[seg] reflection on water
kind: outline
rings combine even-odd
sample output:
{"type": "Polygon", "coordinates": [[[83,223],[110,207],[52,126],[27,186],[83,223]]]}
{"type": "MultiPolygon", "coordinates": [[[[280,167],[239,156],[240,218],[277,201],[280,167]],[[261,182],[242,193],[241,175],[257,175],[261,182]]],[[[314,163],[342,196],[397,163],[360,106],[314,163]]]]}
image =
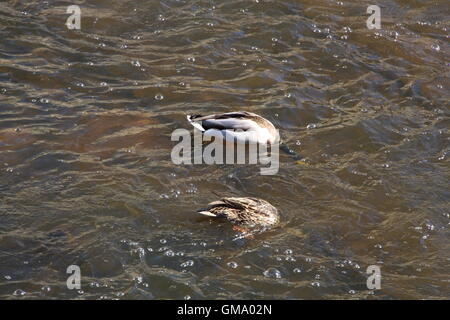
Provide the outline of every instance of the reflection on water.
{"type": "Polygon", "coordinates": [[[212,0],[118,1],[76,1],[82,8],[81,30],[66,29],[66,9],[73,1],[12,1],[0,2],[0,298],[158,299],[253,298],[335,299],[360,298],[449,298],[448,286],[449,238],[449,133],[448,30],[447,1],[421,1],[387,0],[381,2],[382,30],[366,29],[368,1],[222,1],[212,0]],[[177,128],[190,129],[185,113],[212,113],[246,109],[273,121],[288,146],[305,157],[303,162],[281,153],[279,173],[274,176],[261,176],[256,165],[217,165],[177,166],[170,161],[170,133],[177,128]],[[282,226],[249,240],[239,239],[229,225],[196,216],[193,211],[218,197],[211,191],[228,196],[257,196],[277,206],[282,214],[282,226]],[[382,273],[382,290],[366,289],[366,267],[378,264],[382,273]],[[82,268],[82,290],[68,290],[66,268],[74,263],[82,268]]]}

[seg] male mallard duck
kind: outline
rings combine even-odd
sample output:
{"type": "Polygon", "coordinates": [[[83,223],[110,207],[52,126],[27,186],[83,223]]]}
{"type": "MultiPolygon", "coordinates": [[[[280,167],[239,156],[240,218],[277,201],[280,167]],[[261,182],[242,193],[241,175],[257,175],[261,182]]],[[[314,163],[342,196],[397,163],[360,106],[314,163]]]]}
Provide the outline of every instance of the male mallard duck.
{"type": "Polygon", "coordinates": [[[279,135],[273,124],[268,120],[254,113],[242,111],[216,114],[206,116],[198,115],[188,115],[187,119],[193,126],[202,131],[204,135],[209,136],[220,133],[224,140],[233,143],[235,138],[238,143],[245,143],[246,141],[252,143],[269,143],[271,144],[278,141],[279,135]]]}
{"type": "Polygon", "coordinates": [[[204,215],[219,218],[224,218],[236,226],[252,228],[256,227],[263,228],[267,228],[275,226],[279,221],[279,216],[278,211],[276,208],[266,201],[261,199],[249,197],[230,197],[228,198],[223,198],[220,200],[209,203],[207,208],[199,210],[197,212],[204,215]]]}

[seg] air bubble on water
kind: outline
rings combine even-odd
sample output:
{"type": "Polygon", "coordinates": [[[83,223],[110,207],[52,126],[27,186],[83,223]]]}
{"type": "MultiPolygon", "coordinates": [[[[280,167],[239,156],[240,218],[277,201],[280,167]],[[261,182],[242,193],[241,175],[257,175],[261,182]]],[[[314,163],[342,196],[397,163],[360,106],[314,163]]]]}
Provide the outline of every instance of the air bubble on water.
{"type": "Polygon", "coordinates": [[[190,300],[191,298],[191,296],[187,295],[185,297],[184,295],[184,300],[190,300]]]}
{"type": "Polygon", "coordinates": [[[314,287],[320,287],[320,282],[316,281],[314,282],[313,282],[310,284],[314,287]]]}
{"type": "Polygon", "coordinates": [[[162,244],[166,244],[167,242],[167,240],[165,239],[160,239],[160,243],[162,244]]]}
{"type": "Polygon", "coordinates": [[[104,87],[108,85],[107,84],[106,82],[102,82],[101,81],[100,86],[104,87]]]}
{"type": "Polygon", "coordinates": [[[50,286],[43,286],[42,288],[41,286],[41,291],[46,292],[50,292],[51,290],[50,286]]]}
{"type": "Polygon", "coordinates": [[[284,253],[287,255],[292,255],[293,254],[293,250],[289,249],[286,249],[284,253]]]}
{"type": "Polygon", "coordinates": [[[6,275],[3,277],[7,280],[11,280],[13,278],[11,276],[7,275],[6,275]]]}
{"type": "Polygon", "coordinates": [[[188,57],[187,60],[189,62],[194,63],[196,61],[195,57],[188,57]]]}
{"type": "Polygon", "coordinates": [[[49,103],[49,100],[45,98],[40,98],[39,101],[40,103],[47,104],[49,103]]]}
{"type": "Polygon", "coordinates": [[[136,61],[132,61],[131,63],[133,66],[140,67],[141,65],[139,61],[137,59],[136,61]]]}
{"type": "Polygon", "coordinates": [[[11,173],[15,170],[12,168],[7,168],[6,171],[10,173],[11,173]]]}
{"type": "Polygon", "coordinates": [[[295,258],[291,256],[288,256],[284,259],[287,261],[294,262],[297,260],[295,258]]]}
{"type": "Polygon", "coordinates": [[[171,250],[170,249],[164,252],[165,257],[166,256],[171,257],[175,256],[175,253],[171,250]]]}
{"type": "Polygon", "coordinates": [[[191,184],[189,188],[185,191],[188,193],[192,194],[197,193],[198,190],[196,186],[192,184],[191,184]]]}
{"type": "Polygon", "coordinates": [[[238,264],[235,262],[228,262],[227,265],[229,267],[233,269],[234,269],[238,267],[238,264]]]}
{"type": "Polygon", "coordinates": [[[349,292],[348,293],[353,295],[354,294],[357,292],[354,290],[349,290],[349,292]]]}
{"type": "Polygon", "coordinates": [[[293,271],[295,273],[300,273],[303,271],[299,268],[294,268],[293,271]]]}
{"type": "Polygon", "coordinates": [[[268,278],[274,278],[278,279],[282,278],[281,272],[277,269],[275,268],[269,268],[263,272],[263,275],[268,278]]]}
{"type": "Polygon", "coordinates": [[[428,230],[433,231],[435,228],[435,226],[429,222],[426,222],[425,225],[428,230]]]}
{"type": "Polygon", "coordinates": [[[252,45],[251,50],[256,51],[258,50],[258,47],[254,46],[253,47],[252,45]]]}
{"type": "Polygon", "coordinates": [[[306,128],[309,129],[313,129],[317,128],[317,125],[312,123],[313,124],[308,124],[306,128]]]}
{"type": "Polygon", "coordinates": [[[438,44],[434,44],[430,46],[432,47],[431,48],[436,51],[440,51],[440,46],[438,44]]]}
{"type": "Polygon", "coordinates": [[[194,265],[194,261],[192,260],[188,260],[180,264],[181,267],[190,267],[194,265]]]}
{"type": "Polygon", "coordinates": [[[140,258],[143,258],[145,256],[145,252],[144,248],[138,248],[137,251],[140,258]]]}
{"type": "Polygon", "coordinates": [[[312,259],[310,258],[305,258],[305,261],[308,262],[312,262],[312,259]]]}
{"type": "Polygon", "coordinates": [[[343,27],[343,29],[342,29],[344,33],[351,33],[352,31],[352,29],[351,28],[346,26],[347,27],[343,27]]]}
{"type": "Polygon", "coordinates": [[[23,296],[27,293],[26,292],[20,289],[18,289],[14,291],[13,294],[15,296],[23,296]]]}
{"type": "Polygon", "coordinates": [[[273,41],[271,42],[276,42],[280,41],[276,38],[274,36],[271,40],[273,41]]]}
{"type": "Polygon", "coordinates": [[[161,94],[156,94],[154,98],[159,101],[164,99],[164,96],[161,94]]]}

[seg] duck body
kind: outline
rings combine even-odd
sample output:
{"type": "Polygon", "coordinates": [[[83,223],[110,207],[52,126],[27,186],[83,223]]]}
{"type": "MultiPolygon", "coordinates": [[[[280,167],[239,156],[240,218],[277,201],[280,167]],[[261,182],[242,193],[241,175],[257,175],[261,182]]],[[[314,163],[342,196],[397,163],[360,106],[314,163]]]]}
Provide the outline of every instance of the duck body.
{"type": "Polygon", "coordinates": [[[269,228],[278,224],[280,220],[278,210],[268,202],[259,198],[245,197],[231,197],[227,198],[223,198],[220,200],[209,203],[207,208],[199,210],[197,212],[204,215],[217,218],[224,218],[234,225],[238,226],[251,228],[255,227],[262,228],[269,228]]]}
{"type": "Polygon", "coordinates": [[[211,136],[220,137],[225,141],[234,143],[235,141],[239,143],[276,143],[279,139],[278,132],[272,123],[268,120],[254,113],[243,111],[236,111],[238,112],[233,112],[209,115],[205,116],[201,115],[188,115],[187,118],[190,123],[196,128],[202,131],[205,136],[211,136]]]}

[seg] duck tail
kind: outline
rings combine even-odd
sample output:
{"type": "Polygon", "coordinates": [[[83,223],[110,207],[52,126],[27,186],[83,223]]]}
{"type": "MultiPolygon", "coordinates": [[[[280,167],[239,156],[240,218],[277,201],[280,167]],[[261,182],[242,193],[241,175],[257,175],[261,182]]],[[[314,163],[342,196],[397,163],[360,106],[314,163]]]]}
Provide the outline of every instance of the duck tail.
{"type": "Polygon", "coordinates": [[[197,212],[197,213],[207,216],[213,217],[217,217],[218,216],[208,211],[202,210],[198,211],[197,212]]]}
{"type": "Polygon", "coordinates": [[[193,126],[201,131],[205,131],[205,130],[200,122],[195,121],[196,118],[199,118],[203,116],[198,114],[194,114],[192,115],[187,115],[187,119],[193,126]]]}

